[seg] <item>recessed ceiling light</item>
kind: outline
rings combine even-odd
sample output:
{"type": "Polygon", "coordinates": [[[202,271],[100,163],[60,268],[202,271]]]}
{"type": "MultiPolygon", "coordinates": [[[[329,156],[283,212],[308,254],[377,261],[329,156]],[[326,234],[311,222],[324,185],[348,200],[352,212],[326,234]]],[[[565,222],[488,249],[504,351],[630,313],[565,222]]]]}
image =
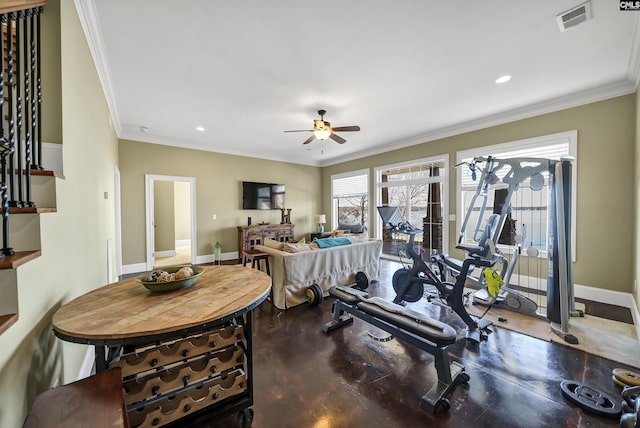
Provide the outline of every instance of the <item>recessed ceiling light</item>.
{"type": "Polygon", "coordinates": [[[512,76],[508,75],[503,75],[495,80],[495,82],[499,84],[509,82],[507,81],[511,80],[512,76]]]}
{"type": "Polygon", "coordinates": [[[197,126],[199,127],[196,127],[196,130],[201,132],[205,131],[205,128],[201,126],[197,126]]]}

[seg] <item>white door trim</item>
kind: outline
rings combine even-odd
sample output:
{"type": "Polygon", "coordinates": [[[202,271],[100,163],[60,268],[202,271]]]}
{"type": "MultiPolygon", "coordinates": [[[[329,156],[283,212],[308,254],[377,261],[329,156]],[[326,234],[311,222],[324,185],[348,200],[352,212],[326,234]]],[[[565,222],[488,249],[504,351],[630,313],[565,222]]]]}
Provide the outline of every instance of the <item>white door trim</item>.
{"type": "Polygon", "coordinates": [[[115,216],[115,232],[116,270],[115,274],[118,277],[122,275],[122,248],[121,206],[121,189],[120,172],[118,166],[114,166],[114,194],[115,216]]]}
{"type": "Polygon", "coordinates": [[[195,177],[167,176],[163,175],[145,174],[145,192],[146,214],[146,270],[149,271],[153,269],[155,259],[154,254],[155,243],[154,228],[154,181],[188,182],[190,185],[190,203],[191,207],[190,218],[191,248],[191,263],[195,264],[197,248],[196,225],[196,198],[195,177]]]}

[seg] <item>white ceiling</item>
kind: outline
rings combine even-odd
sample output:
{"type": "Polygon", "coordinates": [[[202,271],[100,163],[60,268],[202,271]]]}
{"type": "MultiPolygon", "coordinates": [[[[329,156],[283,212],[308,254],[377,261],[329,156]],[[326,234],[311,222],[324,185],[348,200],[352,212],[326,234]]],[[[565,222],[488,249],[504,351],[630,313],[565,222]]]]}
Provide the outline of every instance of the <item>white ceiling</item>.
{"type": "Polygon", "coordinates": [[[561,33],[555,16],[580,4],[582,0],[486,0],[482,1],[402,0],[270,0],[75,0],[120,138],[312,165],[327,165],[530,116],[634,92],[638,76],[638,12],[620,11],[618,0],[591,0],[593,19],[561,33]],[[301,145],[310,134],[282,132],[294,129],[311,129],[318,109],[327,109],[325,119],[335,126],[360,125],[361,131],[338,134],[348,140],[342,146],[331,140],[301,145]],[[498,86],[494,80],[505,73],[514,76],[510,82],[498,86]]]}

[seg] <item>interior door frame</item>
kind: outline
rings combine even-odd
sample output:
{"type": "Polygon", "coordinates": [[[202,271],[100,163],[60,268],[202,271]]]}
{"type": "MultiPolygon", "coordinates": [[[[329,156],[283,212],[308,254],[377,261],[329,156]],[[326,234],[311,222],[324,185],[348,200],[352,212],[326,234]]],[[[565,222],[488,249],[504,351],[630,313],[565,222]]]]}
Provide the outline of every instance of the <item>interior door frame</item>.
{"type": "Polygon", "coordinates": [[[149,271],[153,269],[155,258],[154,252],[155,244],[154,214],[154,187],[155,181],[186,182],[190,184],[190,218],[191,248],[191,264],[195,264],[197,247],[196,226],[196,182],[195,177],[167,176],[163,175],[145,174],[145,192],[146,214],[145,228],[146,230],[146,270],[149,271]]]}
{"type": "Polygon", "coordinates": [[[114,194],[115,216],[115,247],[116,255],[115,254],[116,261],[115,272],[117,279],[123,274],[122,257],[122,237],[121,214],[122,216],[121,207],[121,181],[120,172],[118,166],[114,166],[114,194]]]}

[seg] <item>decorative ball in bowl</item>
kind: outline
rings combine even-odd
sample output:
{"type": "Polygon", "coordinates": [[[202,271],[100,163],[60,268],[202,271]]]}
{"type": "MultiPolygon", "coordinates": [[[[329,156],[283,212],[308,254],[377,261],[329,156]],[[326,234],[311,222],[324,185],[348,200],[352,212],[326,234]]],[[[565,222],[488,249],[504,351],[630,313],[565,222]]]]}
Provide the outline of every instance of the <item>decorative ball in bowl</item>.
{"type": "Polygon", "coordinates": [[[142,275],[137,278],[140,283],[149,290],[153,292],[158,292],[171,291],[191,287],[204,270],[202,267],[194,266],[176,266],[172,267],[160,268],[142,275]]]}

